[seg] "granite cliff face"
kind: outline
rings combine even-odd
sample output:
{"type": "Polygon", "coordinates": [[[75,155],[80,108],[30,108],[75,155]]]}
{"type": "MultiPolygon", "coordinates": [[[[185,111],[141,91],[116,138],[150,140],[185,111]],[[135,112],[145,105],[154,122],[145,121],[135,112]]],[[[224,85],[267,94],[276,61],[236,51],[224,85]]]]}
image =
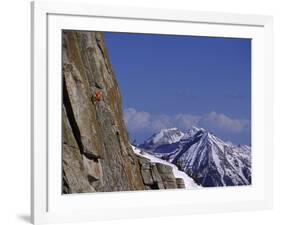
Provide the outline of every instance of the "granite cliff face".
{"type": "Polygon", "coordinates": [[[63,193],[102,192],[173,188],[182,187],[182,183],[179,179],[177,180],[169,168],[159,165],[154,166],[150,162],[135,155],[133,150],[129,142],[128,136],[122,115],[120,91],[112,69],[101,32],[62,31],[63,73],[63,106],[62,110],[63,126],[63,193]]]}

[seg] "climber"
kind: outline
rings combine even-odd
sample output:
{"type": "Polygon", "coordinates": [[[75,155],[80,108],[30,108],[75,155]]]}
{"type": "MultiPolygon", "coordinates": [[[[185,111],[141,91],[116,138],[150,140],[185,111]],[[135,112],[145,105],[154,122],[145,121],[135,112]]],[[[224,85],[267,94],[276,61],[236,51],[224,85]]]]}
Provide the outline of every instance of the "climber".
{"type": "Polygon", "coordinates": [[[102,92],[101,91],[97,91],[96,90],[95,94],[94,98],[95,96],[95,101],[99,101],[97,102],[101,101],[102,96],[102,92]]]}

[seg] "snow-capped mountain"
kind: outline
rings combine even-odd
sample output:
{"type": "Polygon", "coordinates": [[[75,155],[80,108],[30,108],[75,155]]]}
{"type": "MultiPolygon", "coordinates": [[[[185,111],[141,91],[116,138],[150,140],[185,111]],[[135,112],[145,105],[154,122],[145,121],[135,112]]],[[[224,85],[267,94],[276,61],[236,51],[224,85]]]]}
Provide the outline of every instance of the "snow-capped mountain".
{"type": "Polygon", "coordinates": [[[163,129],[159,132],[154,134],[138,147],[148,150],[153,150],[159,146],[161,145],[168,144],[172,144],[178,142],[184,135],[185,134],[178,129],[176,128],[172,128],[168,129],[163,129]]]}
{"type": "Polygon", "coordinates": [[[213,134],[201,128],[192,127],[192,128],[182,135],[178,142],[159,144],[155,144],[156,147],[152,150],[148,150],[157,157],[164,159],[178,166],[179,169],[183,171],[191,177],[198,183],[205,187],[222,186],[247,185],[251,184],[251,148],[245,145],[239,146],[229,143],[224,142],[213,134]]]}

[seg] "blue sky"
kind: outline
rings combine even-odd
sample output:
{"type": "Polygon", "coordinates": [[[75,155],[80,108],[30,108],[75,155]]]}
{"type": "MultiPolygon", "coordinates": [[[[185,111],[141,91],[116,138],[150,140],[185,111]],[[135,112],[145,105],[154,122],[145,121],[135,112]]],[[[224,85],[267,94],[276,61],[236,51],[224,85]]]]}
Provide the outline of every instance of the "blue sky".
{"type": "Polygon", "coordinates": [[[149,136],[163,128],[176,127],[186,131],[192,125],[208,129],[224,140],[236,143],[251,144],[251,39],[218,38],[168,35],[134,34],[105,32],[105,39],[111,62],[121,90],[125,120],[131,139],[135,139],[139,143],[149,136]]]}

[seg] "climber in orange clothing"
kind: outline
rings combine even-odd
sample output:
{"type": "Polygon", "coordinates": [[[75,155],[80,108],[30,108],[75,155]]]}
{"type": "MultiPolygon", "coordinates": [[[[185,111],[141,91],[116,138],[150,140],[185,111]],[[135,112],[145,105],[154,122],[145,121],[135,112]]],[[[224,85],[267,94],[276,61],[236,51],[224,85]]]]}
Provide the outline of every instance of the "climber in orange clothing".
{"type": "Polygon", "coordinates": [[[101,101],[102,97],[102,92],[101,91],[97,91],[96,90],[95,94],[94,98],[95,96],[95,101],[101,101]]]}

